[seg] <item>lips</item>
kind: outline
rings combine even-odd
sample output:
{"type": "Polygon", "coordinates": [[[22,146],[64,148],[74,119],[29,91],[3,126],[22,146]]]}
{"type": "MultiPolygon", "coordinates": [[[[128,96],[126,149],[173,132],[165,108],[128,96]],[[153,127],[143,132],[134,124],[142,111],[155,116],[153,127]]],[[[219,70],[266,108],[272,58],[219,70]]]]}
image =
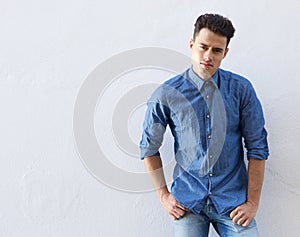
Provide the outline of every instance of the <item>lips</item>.
{"type": "Polygon", "coordinates": [[[213,65],[209,63],[201,62],[200,64],[204,66],[205,67],[210,68],[208,67],[213,67],[213,65]]]}

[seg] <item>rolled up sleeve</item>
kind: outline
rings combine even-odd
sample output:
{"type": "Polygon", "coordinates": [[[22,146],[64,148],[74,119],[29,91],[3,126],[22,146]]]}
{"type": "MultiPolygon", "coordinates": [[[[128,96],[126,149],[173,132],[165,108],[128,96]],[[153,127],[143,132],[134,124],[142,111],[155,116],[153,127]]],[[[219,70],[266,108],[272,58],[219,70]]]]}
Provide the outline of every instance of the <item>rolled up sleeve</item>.
{"type": "Polygon", "coordinates": [[[245,87],[243,91],[242,100],[240,108],[240,115],[241,117],[240,122],[240,126],[244,140],[247,151],[247,158],[253,158],[263,160],[267,159],[269,155],[269,151],[267,139],[267,132],[265,128],[265,122],[262,107],[253,87],[250,82],[245,87]]]}
{"type": "Polygon", "coordinates": [[[140,158],[143,159],[148,156],[160,156],[159,150],[162,144],[165,131],[168,124],[169,112],[168,107],[156,99],[151,98],[147,104],[147,109],[143,125],[143,131],[142,138],[140,144],[140,158]]]}

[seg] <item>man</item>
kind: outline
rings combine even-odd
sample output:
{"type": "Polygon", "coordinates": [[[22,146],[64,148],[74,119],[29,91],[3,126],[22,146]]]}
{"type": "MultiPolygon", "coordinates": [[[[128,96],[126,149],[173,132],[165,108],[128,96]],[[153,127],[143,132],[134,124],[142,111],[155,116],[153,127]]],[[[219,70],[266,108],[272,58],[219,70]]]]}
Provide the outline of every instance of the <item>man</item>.
{"type": "Polygon", "coordinates": [[[254,218],[258,209],[264,174],[265,161],[268,156],[267,132],[264,127],[264,119],[261,105],[251,84],[248,80],[234,73],[220,69],[221,63],[228,53],[228,44],[234,34],[235,30],[230,20],[217,14],[206,14],[199,16],[195,24],[194,33],[189,45],[192,53],[192,66],[186,71],[163,83],[153,94],[149,101],[144,124],[144,132],[140,143],[141,155],[156,189],[160,202],[173,219],[174,231],[175,236],[201,237],[208,236],[210,223],[221,236],[258,236],[257,226],[254,218]],[[176,164],[174,171],[174,178],[170,192],[165,182],[159,150],[163,139],[163,135],[168,125],[174,138],[174,148],[176,164]],[[247,151],[248,170],[244,160],[244,145],[247,151]]]}

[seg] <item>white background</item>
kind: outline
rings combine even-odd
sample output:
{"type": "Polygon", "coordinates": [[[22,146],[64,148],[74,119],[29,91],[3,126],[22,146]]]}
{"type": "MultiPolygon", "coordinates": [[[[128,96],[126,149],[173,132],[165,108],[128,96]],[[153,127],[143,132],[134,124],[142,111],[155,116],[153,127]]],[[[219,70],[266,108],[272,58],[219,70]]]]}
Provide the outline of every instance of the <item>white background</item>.
{"type": "MultiPolygon", "coordinates": [[[[130,49],[152,46],[168,48],[190,56],[188,45],[193,29],[193,24],[200,13],[215,12],[229,17],[235,25],[236,34],[230,45],[230,51],[222,66],[246,76],[252,81],[264,107],[271,154],[267,165],[261,203],[257,218],[262,237],[300,236],[299,216],[300,176],[299,144],[300,139],[299,82],[300,43],[299,36],[299,0],[277,1],[266,0],[240,1],[209,0],[161,1],[131,0],[127,1],[65,0],[27,0],[0,0],[0,105],[1,110],[0,137],[1,144],[0,155],[0,236],[90,236],[167,237],[172,236],[172,223],[158,201],[155,193],[128,193],[109,188],[94,178],[83,165],[76,150],[73,136],[72,119],[76,96],[87,75],[99,64],[114,55],[130,49]]],[[[131,131],[134,123],[137,132],[129,135],[135,140],[141,130],[142,112],[132,115],[128,125],[131,131]]],[[[159,78],[163,73],[151,72],[156,77],[152,82],[163,81],[168,78],[159,78]]],[[[109,110],[115,102],[102,104],[104,110],[109,110]]],[[[130,169],[141,169],[142,165],[130,164],[130,169]]],[[[118,94],[118,88],[122,88],[120,83],[112,93],[118,94]]],[[[125,80],[131,80],[128,74],[125,80]]]]}

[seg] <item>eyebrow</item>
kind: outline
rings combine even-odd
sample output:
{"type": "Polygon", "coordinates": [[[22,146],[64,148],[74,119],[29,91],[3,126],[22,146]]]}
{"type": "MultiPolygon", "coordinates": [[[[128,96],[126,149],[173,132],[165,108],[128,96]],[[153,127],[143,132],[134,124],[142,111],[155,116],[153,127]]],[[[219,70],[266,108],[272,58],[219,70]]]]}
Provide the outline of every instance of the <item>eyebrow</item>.
{"type": "MultiPolygon", "coordinates": [[[[217,50],[224,51],[224,49],[216,47],[217,48],[213,48],[213,50],[217,50]]],[[[199,43],[201,46],[207,47],[209,46],[203,43],[199,43]]]]}

